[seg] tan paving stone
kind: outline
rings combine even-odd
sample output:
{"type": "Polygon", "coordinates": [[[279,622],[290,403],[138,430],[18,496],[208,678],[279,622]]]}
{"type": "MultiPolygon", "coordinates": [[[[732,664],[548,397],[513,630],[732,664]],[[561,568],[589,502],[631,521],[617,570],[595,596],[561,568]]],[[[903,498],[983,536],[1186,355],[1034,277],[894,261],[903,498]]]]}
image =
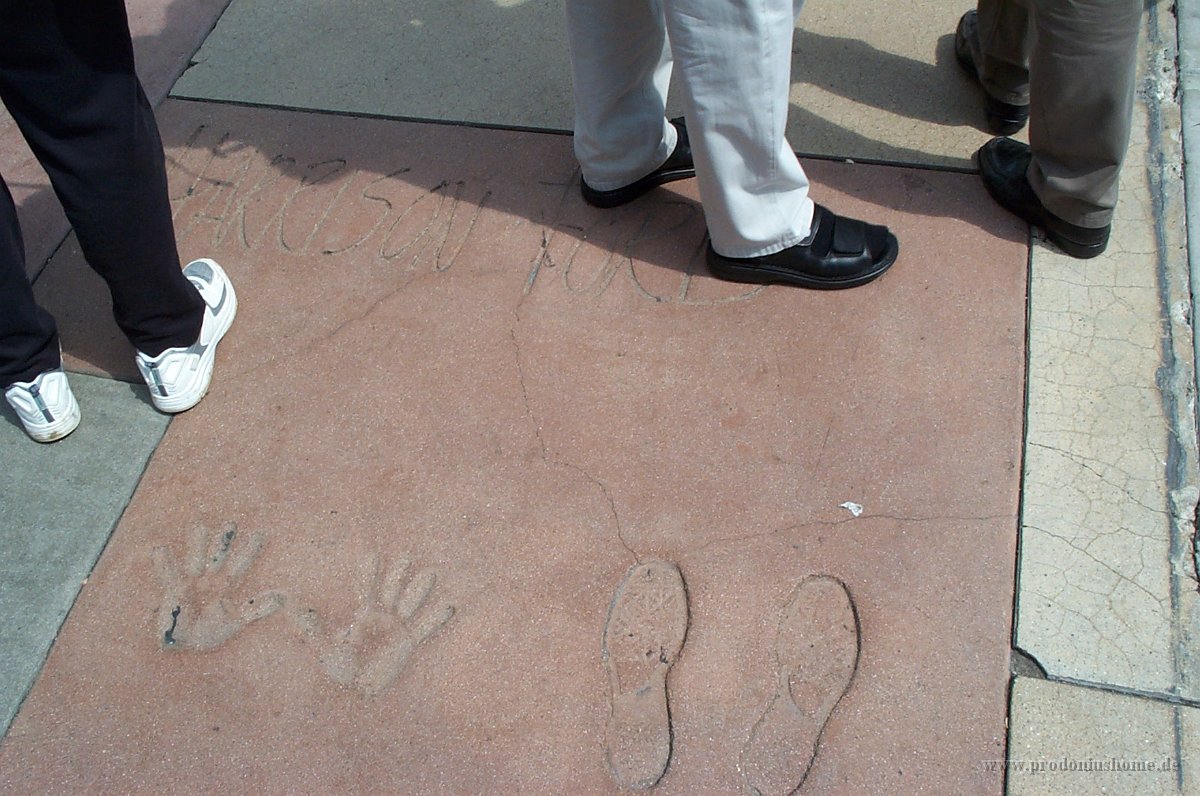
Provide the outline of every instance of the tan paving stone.
{"type": "MultiPolygon", "coordinates": [[[[1171,131],[1179,128],[1178,106],[1151,91],[1139,97],[1109,250],[1091,261],[1072,260],[1047,243],[1035,243],[1031,276],[1029,401],[1017,642],[1056,677],[1200,699],[1200,656],[1196,656],[1200,609],[1192,551],[1197,490],[1191,315],[1178,144],[1170,144],[1171,131]],[[1176,156],[1162,160],[1162,147],[1175,147],[1176,156]]],[[[1155,50],[1143,41],[1146,58],[1155,50]]]]}
{"type": "Polygon", "coordinates": [[[1019,678],[1014,682],[1008,767],[1010,796],[1063,796],[1067,794],[1137,794],[1141,796],[1161,796],[1199,793],[1200,710],[1141,698],[1033,679],[1019,678]]]}
{"type": "MultiPolygon", "coordinates": [[[[573,122],[570,69],[561,2],[553,0],[486,0],[450,5],[432,0],[367,0],[347,6],[304,0],[283,5],[235,0],[197,56],[197,63],[173,88],[176,96],[392,116],[569,130],[573,122]]],[[[983,129],[982,95],[953,60],[953,34],[959,18],[971,3],[929,0],[902,3],[857,1],[806,5],[800,16],[794,41],[789,141],[796,150],[814,155],[904,163],[968,167],[971,153],[990,137],[983,129]]],[[[672,116],[683,111],[675,91],[669,109],[672,116]]]]}
{"type": "MultiPolygon", "coordinates": [[[[871,159],[900,163],[971,167],[971,154],[992,136],[984,127],[982,93],[956,63],[952,41],[959,17],[974,4],[944,0],[920,0],[902,5],[886,0],[880,3],[809,3],[803,8],[794,41],[792,107],[789,119],[789,141],[797,151],[856,159],[871,159]]],[[[1028,140],[1024,130],[1015,138],[1028,140]]]]}
{"type": "MultiPolygon", "coordinates": [[[[135,790],[168,780],[183,789],[284,791],[613,792],[604,746],[611,693],[600,647],[616,585],[638,560],[674,562],[686,584],[690,626],[667,679],[674,742],[661,793],[736,792],[744,785],[738,762],[755,725],[780,692],[779,636],[800,582],[815,574],[844,583],[857,618],[860,649],[852,682],[823,727],[803,792],[999,793],[1003,775],[980,764],[1003,755],[1021,424],[1026,246],[1020,228],[996,213],[976,180],[966,175],[814,162],[816,195],[836,209],[892,224],[903,244],[899,262],[868,287],[833,293],[721,284],[699,265],[704,226],[691,181],[614,212],[582,205],[568,138],[173,102],[163,107],[176,215],[184,255],[215,255],[239,286],[240,316],[222,348],[210,397],[174,422],[0,752],[0,789],[135,790]]],[[[122,367],[128,353],[103,345],[108,308],[74,299],[63,339],[93,367],[122,367]]],[[[64,254],[44,282],[79,265],[64,254]]]]}

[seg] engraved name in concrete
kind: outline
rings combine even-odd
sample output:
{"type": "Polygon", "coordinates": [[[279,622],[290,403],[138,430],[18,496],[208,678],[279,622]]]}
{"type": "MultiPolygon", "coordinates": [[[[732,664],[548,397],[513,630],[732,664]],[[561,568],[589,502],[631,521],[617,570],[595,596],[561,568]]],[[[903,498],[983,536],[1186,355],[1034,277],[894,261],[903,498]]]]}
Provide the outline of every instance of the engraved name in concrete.
{"type": "Polygon", "coordinates": [[[184,187],[171,198],[178,235],[215,248],[232,244],[247,251],[273,250],[290,255],[344,256],[416,266],[424,265],[437,271],[449,271],[484,209],[490,192],[459,180],[442,180],[421,188],[403,180],[410,168],[402,165],[382,175],[354,167],[343,157],[304,162],[285,155],[267,156],[225,134],[214,145],[198,145],[208,131],[202,126],[189,139],[187,159],[173,163],[173,180],[184,187]]]}
{"type": "Polygon", "coordinates": [[[485,236],[478,229],[496,194],[486,179],[415,177],[416,165],[402,163],[364,168],[344,156],[304,159],[264,151],[205,125],[196,128],[170,165],[173,213],[178,237],[207,250],[274,251],[284,255],[347,258],[358,264],[386,264],[405,269],[450,272],[470,244],[488,252],[502,235],[529,264],[523,271],[525,295],[543,282],[577,296],[600,296],[619,285],[650,301],[704,306],[754,298],[764,288],[730,285],[698,295],[694,285],[697,275],[705,273],[702,211],[698,204],[684,200],[647,197],[636,206],[600,214],[587,208],[579,197],[578,171],[559,184],[532,181],[516,212],[505,212],[502,229],[493,224],[485,236]]]}
{"type": "MultiPolygon", "coordinates": [[[[766,287],[723,285],[723,294],[718,296],[697,296],[692,288],[696,277],[705,273],[706,240],[703,234],[703,218],[700,206],[684,200],[647,198],[636,208],[609,215],[612,221],[598,220],[590,224],[580,224],[570,201],[560,201],[553,227],[543,230],[541,247],[530,269],[525,287],[527,295],[539,281],[554,280],[569,294],[598,296],[606,293],[616,282],[628,284],[639,297],[652,301],[706,306],[750,299],[761,293],[766,287]],[[662,278],[669,268],[670,278],[662,278]]],[[[569,185],[571,197],[578,193],[579,172],[569,185]]]]}

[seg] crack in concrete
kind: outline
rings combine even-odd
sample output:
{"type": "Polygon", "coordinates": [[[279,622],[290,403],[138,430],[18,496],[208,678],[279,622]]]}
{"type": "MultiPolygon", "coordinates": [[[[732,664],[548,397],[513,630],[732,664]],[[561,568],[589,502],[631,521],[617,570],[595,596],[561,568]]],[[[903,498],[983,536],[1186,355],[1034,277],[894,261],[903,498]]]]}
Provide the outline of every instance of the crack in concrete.
{"type": "MultiPolygon", "coordinates": [[[[510,338],[513,344],[514,356],[517,371],[518,381],[521,392],[523,407],[531,422],[533,433],[539,444],[543,461],[550,462],[547,446],[541,432],[541,427],[531,405],[528,392],[524,367],[522,363],[520,345],[516,336],[516,329],[512,328],[510,332],[510,338]]],[[[520,319],[518,314],[517,319],[519,324],[520,319]]]]}
{"type": "MultiPolygon", "coordinates": [[[[514,356],[524,409],[531,423],[534,435],[539,445],[543,462],[571,469],[599,488],[607,503],[613,519],[617,539],[621,545],[640,564],[641,558],[637,552],[627,541],[616,504],[615,499],[606,483],[593,475],[584,468],[551,454],[541,431],[541,426],[533,409],[528,391],[526,376],[522,362],[520,345],[514,328],[510,329],[510,338],[513,344],[514,356]]],[[[520,315],[514,311],[519,324],[520,315]]]]}
{"type": "Polygon", "coordinates": [[[617,539],[634,559],[636,563],[641,563],[641,556],[627,541],[617,508],[616,503],[608,487],[601,479],[597,478],[583,468],[570,462],[558,461],[559,465],[573,469],[599,488],[607,501],[616,529],[617,539]]]}
{"type": "Polygon", "coordinates": [[[1156,703],[1188,708],[1200,708],[1200,700],[1165,692],[1132,688],[1089,680],[1051,674],[1047,674],[1045,678],[1048,682],[1079,687],[1098,692],[1140,699],[1156,703]]]}
{"type": "MultiPolygon", "coordinates": [[[[1121,648],[1116,639],[1108,639],[1096,623],[1094,615],[1089,615],[1083,611],[1061,603],[1053,603],[1060,613],[1057,622],[1053,629],[1056,635],[1067,637],[1073,637],[1073,633],[1065,627],[1069,617],[1075,617],[1077,621],[1091,628],[1096,637],[1111,641],[1110,649],[1124,662],[1124,671],[1121,676],[1131,677],[1133,673],[1139,670],[1127,651],[1121,648]]],[[[1111,666],[1113,661],[1107,660],[1106,665],[1111,666]]],[[[1073,654],[1072,659],[1079,656],[1073,654]]],[[[1034,589],[1034,595],[1039,593],[1034,589]]],[[[1079,652],[1072,648],[1072,652],[1079,652]]]]}
{"type": "MultiPolygon", "coordinates": [[[[1093,554],[1088,547],[1081,547],[1075,543],[1077,539],[1053,532],[1035,525],[1025,525],[1024,529],[1036,531],[1052,538],[1057,539],[1109,572],[1119,581],[1128,583],[1140,590],[1155,603],[1161,606],[1164,602],[1164,598],[1156,595],[1144,586],[1136,582],[1134,578],[1115,568],[1105,561],[1093,554]]],[[[1077,590],[1102,596],[1111,596],[1112,592],[1103,593],[1089,590],[1068,581],[1068,585],[1077,590]]],[[[1139,575],[1147,569],[1144,559],[1139,569],[1135,575],[1139,575]]],[[[1066,577],[1068,570],[1060,567],[1055,568],[1066,577]]],[[[1089,545],[1096,542],[1096,539],[1091,539],[1089,545]]],[[[1049,566],[1051,562],[1041,562],[1049,566]]]]}
{"type": "MultiPolygon", "coordinates": [[[[870,520],[887,520],[905,524],[912,523],[945,521],[966,522],[983,522],[997,520],[1017,520],[1013,514],[974,516],[936,515],[911,517],[883,514],[864,514],[858,517],[853,516],[831,520],[815,520],[789,524],[769,530],[743,535],[717,538],[687,550],[684,555],[698,554],[712,547],[726,544],[746,542],[769,538],[793,531],[802,531],[814,528],[830,528],[853,522],[862,522],[870,520]]],[[[799,546],[793,543],[792,547],[799,546]]]]}

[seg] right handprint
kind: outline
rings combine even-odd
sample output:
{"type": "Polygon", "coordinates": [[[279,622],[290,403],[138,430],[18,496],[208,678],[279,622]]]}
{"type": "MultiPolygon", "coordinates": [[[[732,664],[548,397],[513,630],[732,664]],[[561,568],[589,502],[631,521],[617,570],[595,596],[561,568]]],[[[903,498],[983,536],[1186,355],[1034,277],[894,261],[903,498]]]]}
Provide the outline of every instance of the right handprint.
{"type": "Polygon", "coordinates": [[[293,619],[307,641],[316,645],[319,664],[339,684],[353,687],[370,696],[379,695],[395,681],[416,649],[446,624],[455,613],[452,605],[433,605],[426,607],[437,580],[434,572],[424,569],[409,576],[411,562],[402,558],[385,573],[381,562],[375,557],[371,562],[371,583],[351,622],[341,629],[328,628],[314,609],[304,609],[293,615],[293,619]]]}

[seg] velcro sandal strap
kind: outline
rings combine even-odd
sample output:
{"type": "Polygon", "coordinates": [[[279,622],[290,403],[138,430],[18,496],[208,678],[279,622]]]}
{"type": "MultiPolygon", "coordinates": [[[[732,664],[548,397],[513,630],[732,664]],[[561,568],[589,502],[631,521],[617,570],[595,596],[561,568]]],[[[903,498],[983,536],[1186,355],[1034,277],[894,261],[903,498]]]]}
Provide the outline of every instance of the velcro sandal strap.
{"type": "Polygon", "coordinates": [[[833,236],[833,249],[837,254],[852,255],[862,254],[866,245],[866,224],[860,220],[837,216],[834,221],[833,236]]]}

